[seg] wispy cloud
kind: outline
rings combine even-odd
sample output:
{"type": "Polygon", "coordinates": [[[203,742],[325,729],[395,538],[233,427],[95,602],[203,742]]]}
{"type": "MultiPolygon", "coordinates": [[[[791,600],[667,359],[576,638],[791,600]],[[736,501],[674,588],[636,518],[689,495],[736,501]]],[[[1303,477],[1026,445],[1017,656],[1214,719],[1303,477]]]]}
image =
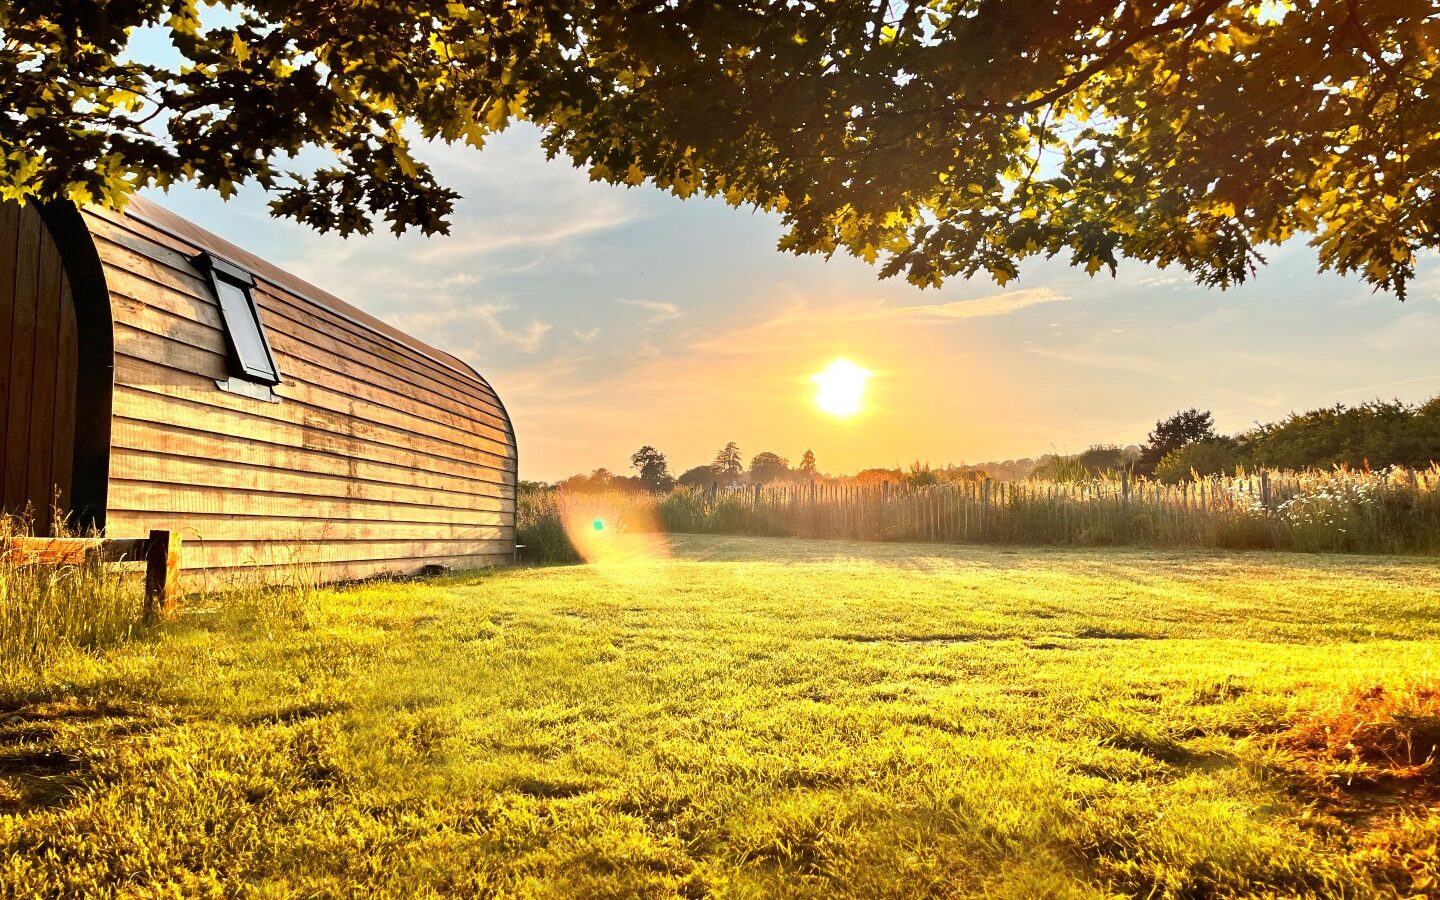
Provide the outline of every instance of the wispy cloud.
{"type": "Polygon", "coordinates": [[[1364,336],[1361,341],[1365,347],[1382,353],[1394,353],[1435,347],[1440,341],[1440,315],[1432,309],[1422,308],[1399,317],[1387,325],[1364,336]]]}
{"type": "Polygon", "coordinates": [[[1007,315],[1033,306],[1069,300],[1069,296],[1046,287],[1012,291],[981,298],[926,305],[893,307],[879,301],[858,301],[820,308],[803,301],[794,303],[760,322],[735,329],[721,335],[702,338],[690,344],[690,351],[751,355],[782,349],[832,346],[835,332],[854,333],[854,326],[934,326],[942,323],[1007,315]]]}
{"type": "Polygon", "coordinates": [[[572,330],[573,336],[583,343],[589,343],[601,334],[601,328],[597,326],[583,331],[578,329],[572,330]]]}
{"type": "Polygon", "coordinates": [[[548,323],[533,319],[518,328],[507,327],[497,315],[509,308],[502,306],[482,306],[474,309],[474,314],[491,332],[495,337],[525,353],[535,353],[546,335],[553,327],[548,323]]]}
{"type": "Polygon", "coordinates": [[[1032,306],[1069,300],[1069,296],[1046,287],[1011,291],[973,300],[960,300],[942,304],[900,307],[889,310],[888,314],[900,316],[915,316],[954,320],[1003,315],[1009,314],[1032,306]]]}
{"type": "Polygon", "coordinates": [[[437,344],[455,345],[453,337],[459,334],[471,339],[473,344],[481,345],[485,344],[485,335],[475,335],[471,326],[474,322],[484,327],[489,337],[523,353],[533,353],[539,350],[544,338],[553,329],[549,323],[534,319],[517,326],[507,324],[501,316],[513,308],[506,304],[479,304],[444,307],[389,316],[390,321],[398,327],[437,344]],[[451,341],[442,340],[450,335],[451,341]]]}
{"type": "Polygon", "coordinates": [[[645,324],[655,324],[677,318],[682,314],[679,308],[674,302],[620,298],[615,301],[623,305],[639,308],[652,313],[645,324]]]}
{"type": "Polygon", "coordinates": [[[638,211],[612,197],[584,198],[590,202],[577,203],[580,208],[571,208],[563,218],[547,222],[539,215],[531,216],[525,222],[512,215],[502,220],[462,219],[456,226],[450,239],[430,242],[415,254],[415,259],[428,264],[526,247],[541,247],[574,241],[590,235],[632,224],[638,217],[638,211]]]}
{"type": "Polygon", "coordinates": [[[1142,278],[1138,281],[1138,285],[1142,287],[1158,287],[1171,286],[1182,282],[1182,277],[1175,275],[1154,275],[1142,278]]]}
{"type": "Polygon", "coordinates": [[[1070,365],[1137,374],[1149,378],[1170,381],[1187,381],[1186,376],[1175,370],[1164,360],[1142,355],[1117,352],[1093,341],[1087,344],[1061,349],[1031,345],[1024,348],[1026,352],[1043,358],[1070,365]]]}

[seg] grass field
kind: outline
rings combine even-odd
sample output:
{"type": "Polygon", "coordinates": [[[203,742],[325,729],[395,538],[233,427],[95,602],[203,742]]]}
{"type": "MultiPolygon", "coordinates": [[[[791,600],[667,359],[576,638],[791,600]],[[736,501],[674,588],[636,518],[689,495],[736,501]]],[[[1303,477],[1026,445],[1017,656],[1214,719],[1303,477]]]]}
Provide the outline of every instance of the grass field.
{"type": "Polygon", "coordinates": [[[534,896],[1407,896],[1436,890],[1440,779],[1428,757],[1440,734],[1440,568],[1430,559],[984,548],[672,536],[670,559],[645,561],[643,551],[609,565],[529,569],[416,584],[380,584],[289,600],[195,608],[157,633],[94,656],[72,656],[8,687],[0,722],[0,888],[6,895],[171,897],[534,896]]]}

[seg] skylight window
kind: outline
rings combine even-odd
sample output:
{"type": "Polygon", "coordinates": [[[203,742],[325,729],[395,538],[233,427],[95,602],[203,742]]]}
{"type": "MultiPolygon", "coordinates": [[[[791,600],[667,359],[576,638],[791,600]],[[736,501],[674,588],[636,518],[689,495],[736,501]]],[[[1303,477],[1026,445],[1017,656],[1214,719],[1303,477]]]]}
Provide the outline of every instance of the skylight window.
{"type": "Polygon", "coordinates": [[[268,385],[278,384],[281,379],[253,295],[255,280],[250,273],[209,254],[202,254],[198,262],[207,273],[219,305],[225,329],[230,373],[232,377],[268,385]]]}

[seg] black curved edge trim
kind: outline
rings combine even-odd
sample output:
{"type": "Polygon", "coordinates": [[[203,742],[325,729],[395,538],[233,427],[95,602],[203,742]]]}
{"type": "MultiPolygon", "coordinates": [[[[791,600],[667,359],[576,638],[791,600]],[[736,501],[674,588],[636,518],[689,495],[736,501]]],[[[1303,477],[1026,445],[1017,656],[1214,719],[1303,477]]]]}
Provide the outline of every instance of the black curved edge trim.
{"type": "Polygon", "coordinates": [[[75,304],[78,344],[78,368],[76,390],[76,421],[70,505],[71,526],[81,530],[103,531],[108,506],[114,379],[114,324],[108,288],[95,244],[78,208],[73,203],[56,201],[37,205],[43,221],[59,249],[75,304]]]}

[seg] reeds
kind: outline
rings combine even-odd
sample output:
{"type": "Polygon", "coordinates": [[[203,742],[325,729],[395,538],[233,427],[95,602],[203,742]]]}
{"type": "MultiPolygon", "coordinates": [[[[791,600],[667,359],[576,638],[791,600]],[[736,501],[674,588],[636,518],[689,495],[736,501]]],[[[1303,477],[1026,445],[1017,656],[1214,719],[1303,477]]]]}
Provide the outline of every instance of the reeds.
{"type": "Polygon", "coordinates": [[[521,490],[517,497],[517,545],[521,548],[518,552],[522,561],[543,564],[578,562],[580,558],[565,531],[564,522],[565,495],[549,490],[521,490]]]}

